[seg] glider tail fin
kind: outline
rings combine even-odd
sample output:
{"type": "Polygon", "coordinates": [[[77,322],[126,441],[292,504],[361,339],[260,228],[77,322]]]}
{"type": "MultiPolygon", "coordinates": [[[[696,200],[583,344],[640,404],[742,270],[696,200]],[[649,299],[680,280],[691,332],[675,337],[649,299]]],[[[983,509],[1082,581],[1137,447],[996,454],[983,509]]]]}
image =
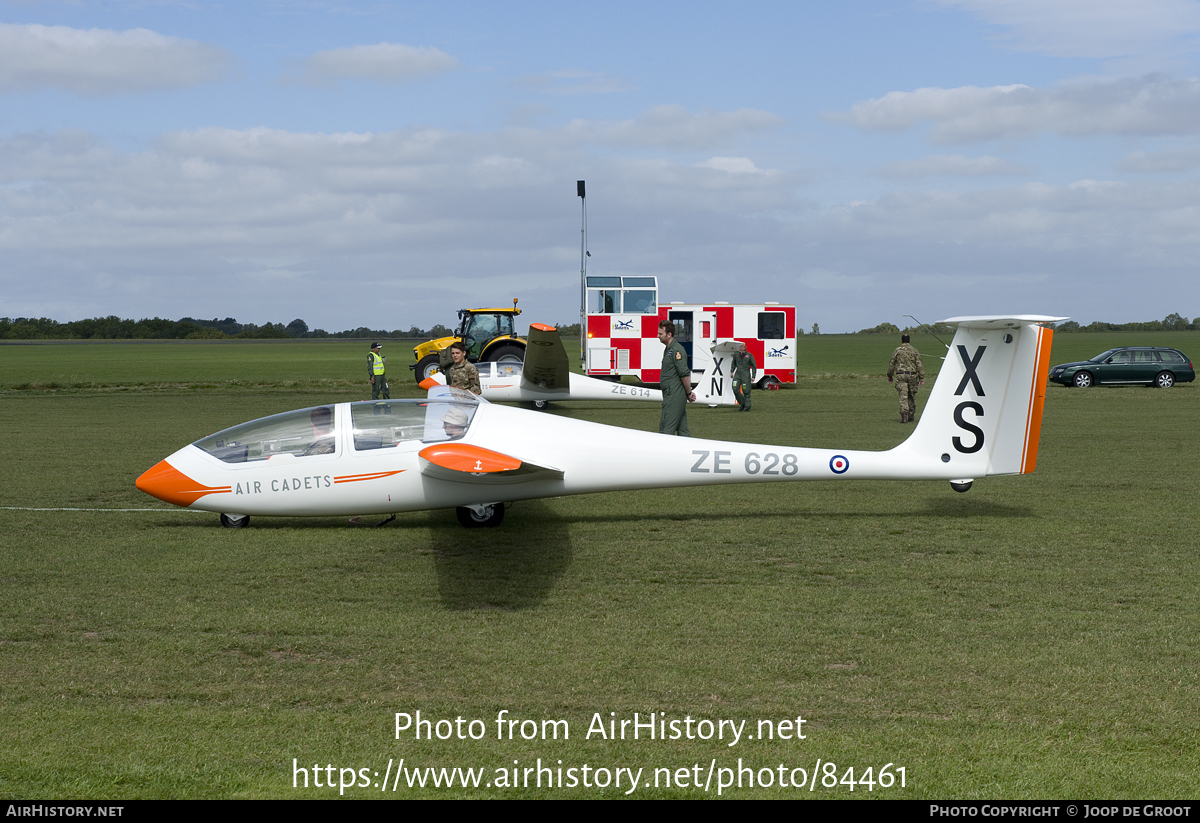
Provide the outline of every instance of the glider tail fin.
{"type": "Polygon", "coordinates": [[[958,317],[943,321],[958,327],[916,429],[900,448],[926,460],[931,456],[945,464],[942,468],[955,477],[966,479],[985,476],[1030,473],[1036,465],[1041,419],[1045,395],[1053,330],[1041,324],[1066,319],[1060,317],[1030,316],[1003,317],[958,317]]]}

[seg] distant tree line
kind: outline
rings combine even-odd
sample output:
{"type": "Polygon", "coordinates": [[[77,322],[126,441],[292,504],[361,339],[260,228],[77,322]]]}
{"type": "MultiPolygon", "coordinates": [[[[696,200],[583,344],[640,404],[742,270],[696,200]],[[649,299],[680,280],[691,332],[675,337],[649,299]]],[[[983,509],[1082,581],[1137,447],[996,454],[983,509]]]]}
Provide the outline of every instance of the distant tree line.
{"type": "MultiPolygon", "coordinates": [[[[1162,320],[1118,324],[1096,321],[1084,326],[1074,321],[1066,321],[1055,326],[1056,331],[1069,333],[1074,332],[1141,331],[1180,331],[1200,329],[1200,317],[1189,321],[1177,313],[1172,313],[1162,320]]],[[[953,332],[953,328],[941,324],[913,326],[901,329],[890,323],[885,322],[875,327],[860,330],[855,334],[884,334],[895,335],[903,333],[929,333],[940,334],[953,332]]]]}
{"type": "MultiPolygon", "coordinates": [[[[114,316],[61,323],[48,318],[0,317],[0,339],[264,339],[325,338],[436,339],[453,335],[455,331],[438,323],[427,330],[412,325],[408,330],[381,330],[362,327],[332,333],[322,329],[311,329],[303,319],[295,319],[289,323],[243,324],[231,317],[207,320],[185,317],[175,321],[156,317],[138,320],[124,319],[114,316]]],[[[557,326],[563,338],[579,335],[580,325],[557,326]]]]}
{"type": "Polygon", "coordinates": [[[1092,332],[1115,331],[1173,331],[1196,330],[1200,329],[1200,317],[1195,318],[1190,321],[1177,313],[1168,314],[1163,320],[1117,324],[1096,321],[1084,326],[1074,321],[1067,321],[1056,326],[1056,332],[1092,332]]]}
{"type": "Polygon", "coordinates": [[[321,329],[310,330],[305,320],[297,319],[289,323],[243,324],[232,318],[205,320],[186,317],[176,321],[156,317],[138,320],[124,319],[114,316],[61,323],[48,318],[0,317],[0,339],[279,339],[302,338],[377,338],[392,339],[445,337],[453,331],[439,324],[426,331],[414,326],[407,330],[379,330],[363,327],[331,333],[321,329]]]}
{"type": "Polygon", "coordinates": [[[915,326],[908,326],[902,329],[891,323],[885,322],[873,328],[859,330],[856,334],[886,334],[890,335],[927,333],[934,334],[944,334],[953,333],[954,329],[944,324],[922,324],[915,326]]]}

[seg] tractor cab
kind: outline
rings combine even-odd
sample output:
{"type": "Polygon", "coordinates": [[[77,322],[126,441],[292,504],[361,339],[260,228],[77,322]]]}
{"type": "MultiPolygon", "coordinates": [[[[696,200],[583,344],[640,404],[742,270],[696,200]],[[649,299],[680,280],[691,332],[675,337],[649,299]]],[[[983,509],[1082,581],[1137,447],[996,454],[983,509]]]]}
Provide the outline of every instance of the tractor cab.
{"type": "Polygon", "coordinates": [[[487,344],[499,337],[516,337],[514,314],[513,310],[503,309],[463,309],[458,311],[460,322],[457,337],[467,345],[467,358],[472,362],[477,362],[482,359],[481,354],[487,348],[487,344]]]}
{"type": "Polygon", "coordinates": [[[521,313],[514,298],[512,308],[494,308],[462,309],[458,311],[459,325],[454,335],[423,343],[413,349],[415,362],[411,366],[419,383],[436,372],[447,369],[452,362],[449,351],[450,345],[461,340],[467,347],[467,357],[470,362],[522,363],[524,359],[526,340],[517,335],[515,317],[521,313]]]}

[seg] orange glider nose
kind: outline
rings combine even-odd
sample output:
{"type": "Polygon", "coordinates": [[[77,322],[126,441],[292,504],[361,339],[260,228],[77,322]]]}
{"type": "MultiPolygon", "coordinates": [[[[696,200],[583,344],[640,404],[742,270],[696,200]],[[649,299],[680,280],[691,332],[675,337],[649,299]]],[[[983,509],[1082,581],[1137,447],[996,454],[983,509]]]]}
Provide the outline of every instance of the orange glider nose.
{"type": "Polygon", "coordinates": [[[136,481],[135,485],[139,490],[165,502],[184,507],[188,507],[196,500],[208,494],[217,493],[229,493],[232,486],[208,487],[194,480],[176,469],[164,460],[142,474],[136,481]]]}

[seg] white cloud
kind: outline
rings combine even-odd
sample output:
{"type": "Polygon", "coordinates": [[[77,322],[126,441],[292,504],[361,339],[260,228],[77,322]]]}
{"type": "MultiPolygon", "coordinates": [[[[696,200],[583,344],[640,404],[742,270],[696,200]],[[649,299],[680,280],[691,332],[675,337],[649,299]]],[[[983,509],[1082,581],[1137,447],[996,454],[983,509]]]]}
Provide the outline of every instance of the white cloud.
{"type": "Polygon", "coordinates": [[[507,129],[484,134],[418,128],[384,133],[311,134],[269,129],[204,129],[163,135],[148,151],[124,153],[85,133],[22,134],[0,139],[0,292],[7,315],[52,315],[64,320],[110,313],[132,316],[234,316],[255,322],[303,319],[326,328],[426,326],[450,320],[447,307],[520,297],[529,318],[543,322],[568,321],[576,310],[579,216],[574,180],[587,178],[593,273],[658,273],[667,300],[778,300],[802,304],[801,326],[819,322],[825,332],[855,330],[912,312],[926,321],[963,313],[1046,312],[1120,321],[1161,317],[1172,311],[1200,312],[1169,302],[1191,293],[1193,260],[1200,254],[1200,183],[1125,183],[1082,179],[1069,186],[1030,184],[970,192],[908,191],[820,210],[798,200],[795,172],[764,172],[745,154],[718,154],[706,160],[634,157],[593,149],[589,135],[609,133],[610,123],[545,130],[507,129]],[[1110,302],[1114,288],[1134,276],[1153,279],[1162,289],[1129,295],[1118,308],[1110,302]]]}
{"type": "Polygon", "coordinates": [[[694,165],[698,167],[718,170],[733,174],[777,174],[777,171],[759,169],[750,158],[740,157],[715,156],[694,165]]]}
{"type": "Polygon", "coordinates": [[[884,97],[855,103],[848,112],[833,112],[822,115],[828,121],[850,124],[864,131],[906,131],[920,122],[932,122],[928,138],[935,143],[967,142],[1006,137],[1031,137],[1046,131],[1073,136],[1099,134],[1142,135],[1187,134],[1200,132],[1200,78],[1178,79],[1162,75],[1149,75],[1141,78],[1080,82],[1053,89],[1037,89],[1022,85],[990,87],[924,88],[909,92],[888,92],[884,97]]]}
{"type": "Polygon", "coordinates": [[[1023,174],[1026,170],[1003,159],[992,156],[969,158],[959,155],[932,155],[920,159],[894,162],[881,167],[879,174],[886,178],[907,179],[935,176],[979,177],[983,176],[1023,174]]]}
{"type": "Polygon", "coordinates": [[[1010,28],[999,39],[1017,49],[1061,57],[1111,58],[1160,51],[1169,44],[1200,32],[1200,5],[1192,0],[1034,0],[935,0],[942,5],[959,7],[974,13],[985,21],[1010,28]]]}
{"type": "Polygon", "coordinates": [[[659,105],[633,120],[617,121],[591,121],[577,120],[570,123],[569,130],[583,139],[613,146],[652,146],[682,150],[704,150],[731,145],[747,134],[779,128],[787,123],[785,119],[769,112],[751,109],[741,109],[731,112],[709,111],[694,113],[679,105],[659,105]]]}
{"type": "Polygon", "coordinates": [[[423,76],[455,70],[461,65],[458,59],[434,47],[424,46],[417,47],[385,42],[374,45],[361,45],[318,52],[304,59],[299,81],[307,84],[320,85],[353,79],[367,79],[389,84],[399,84],[423,76]]]}
{"type": "Polygon", "coordinates": [[[61,26],[0,24],[0,92],[56,89],[87,96],[131,93],[181,88],[220,79],[232,64],[232,57],[222,49],[195,41],[166,36],[141,28],[121,32],[101,29],[77,29],[61,26]]]}
{"type": "Polygon", "coordinates": [[[1133,151],[1118,164],[1119,170],[1146,173],[1181,172],[1200,167],[1200,146],[1194,145],[1182,148],[1158,151],[1133,151]]]}

